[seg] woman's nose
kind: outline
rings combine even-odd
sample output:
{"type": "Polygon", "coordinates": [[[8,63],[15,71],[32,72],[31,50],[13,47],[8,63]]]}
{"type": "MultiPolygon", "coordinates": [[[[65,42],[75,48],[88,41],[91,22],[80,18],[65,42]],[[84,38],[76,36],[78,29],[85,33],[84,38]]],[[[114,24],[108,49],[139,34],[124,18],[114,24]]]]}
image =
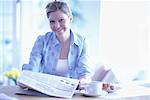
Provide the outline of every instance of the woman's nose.
{"type": "Polygon", "coordinates": [[[56,22],[54,26],[56,27],[54,28],[59,28],[60,27],[60,23],[58,22],[56,22]]]}

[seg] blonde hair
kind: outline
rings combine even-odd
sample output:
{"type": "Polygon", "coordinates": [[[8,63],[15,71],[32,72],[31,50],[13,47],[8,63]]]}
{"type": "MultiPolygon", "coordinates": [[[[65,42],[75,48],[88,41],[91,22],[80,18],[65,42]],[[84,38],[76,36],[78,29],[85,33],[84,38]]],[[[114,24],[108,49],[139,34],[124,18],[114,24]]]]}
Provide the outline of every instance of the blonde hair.
{"type": "Polygon", "coordinates": [[[49,14],[51,13],[59,10],[66,14],[66,15],[71,16],[72,16],[72,13],[70,8],[67,4],[66,2],[56,1],[55,1],[48,3],[46,6],[46,10],[47,18],[49,18],[49,14]]]}

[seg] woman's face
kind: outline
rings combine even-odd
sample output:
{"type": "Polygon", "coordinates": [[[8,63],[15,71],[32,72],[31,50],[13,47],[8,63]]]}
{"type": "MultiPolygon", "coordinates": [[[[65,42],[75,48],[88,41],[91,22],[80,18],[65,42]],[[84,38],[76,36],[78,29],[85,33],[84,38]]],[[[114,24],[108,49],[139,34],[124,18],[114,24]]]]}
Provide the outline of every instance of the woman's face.
{"type": "Polygon", "coordinates": [[[65,35],[65,34],[69,33],[70,27],[72,21],[72,17],[70,16],[69,16],[61,11],[58,10],[58,11],[50,13],[49,16],[49,20],[50,26],[53,32],[55,32],[57,36],[65,35]]]}

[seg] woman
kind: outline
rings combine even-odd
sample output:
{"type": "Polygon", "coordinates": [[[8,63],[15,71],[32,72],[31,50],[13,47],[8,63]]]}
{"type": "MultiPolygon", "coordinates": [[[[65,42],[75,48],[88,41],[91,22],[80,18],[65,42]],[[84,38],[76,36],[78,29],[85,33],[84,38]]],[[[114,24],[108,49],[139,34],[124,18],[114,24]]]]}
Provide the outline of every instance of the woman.
{"type": "Polygon", "coordinates": [[[70,27],[73,20],[72,12],[71,11],[69,7],[65,2],[58,1],[54,1],[49,3],[48,3],[46,7],[46,12],[52,32],[48,32],[44,35],[38,37],[32,49],[32,51],[30,57],[29,64],[24,64],[22,69],[25,70],[37,71],[40,72],[55,75],[72,78],[79,79],[80,83],[80,85],[85,83],[91,81],[91,71],[88,64],[88,60],[87,49],[86,45],[85,38],[78,34],[73,33],[70,27]]]}

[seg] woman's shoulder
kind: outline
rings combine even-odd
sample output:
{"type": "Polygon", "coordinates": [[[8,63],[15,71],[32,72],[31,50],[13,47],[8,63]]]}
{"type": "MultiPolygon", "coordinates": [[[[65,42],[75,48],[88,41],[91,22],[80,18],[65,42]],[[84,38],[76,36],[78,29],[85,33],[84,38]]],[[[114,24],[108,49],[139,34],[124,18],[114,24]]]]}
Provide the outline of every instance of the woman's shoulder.
{"type": "Polygon", "coordinates": [[[46,40],[53,36],[53,32],[46,32],[46,33],[38,36],[38,39],[46,40]]]}
{"type": "Polygon", "coordinates": [[[82,47],[82,46],[85,42],[86,38],[84,35],[76,33],[73,33],[74,41],[75,44],[82,47]]]}
{"type": "Polygon", "coordinates": [[[52,32],[49,32],[45,33],[44,37],[47,38],[53,37],[54,35],[54,33],[52,32]]]}
{"type": "Polygon", "coordinates": [[[47,38],[45,37],[49,37],[53,35],[53,32],[47,32],[43,35],[40,36],[47,38]]]}
{"type": "Polygon", "coordinates": [[[74,38],[76,38],[78,40],[84,40],[85,38],[86,37],[82,34],[76,33],[74,33],[74,38]]]}

